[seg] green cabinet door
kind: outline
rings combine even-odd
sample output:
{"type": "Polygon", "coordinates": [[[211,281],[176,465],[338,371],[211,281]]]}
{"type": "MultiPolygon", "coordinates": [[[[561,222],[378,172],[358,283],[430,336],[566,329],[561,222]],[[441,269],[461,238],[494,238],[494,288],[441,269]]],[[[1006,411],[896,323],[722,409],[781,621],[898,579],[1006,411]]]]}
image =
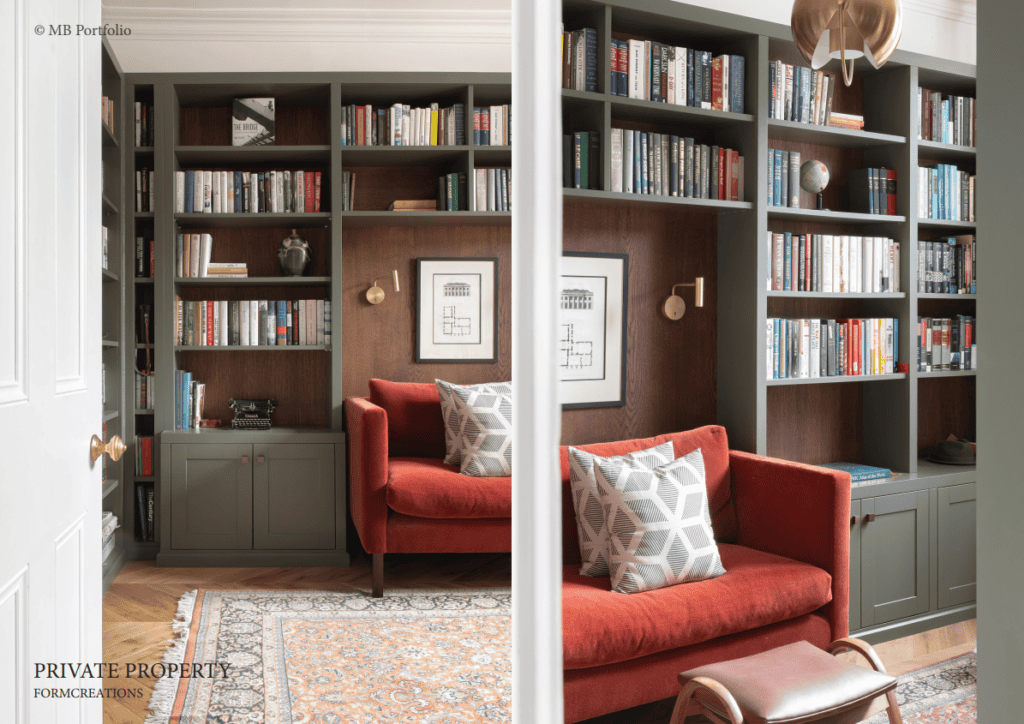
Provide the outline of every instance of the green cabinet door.
{"type": "Polygon", "coordinates": [[[864,522],[861,528],[861,627],[867,628],[899,619],[926,613],[929,609],[929,497],[927,490],[883,496],[861,500],[864,522]]]}
{"type": "Polygon", "coordinates": [[[938,607],[943,608],[970,603],[976,601],[976,483],[938,488],[937,533],[938,567],[938,607]]]}
{"type": "Polygon", "coordinates": [[[334,462],[335,452],[333,444],[254,444],[255,463],[253,477],[254,506],[253,511],[254,534],[253,539],[255,549],[302,550],[335,549],[336,489],[334,462]]]}
{"type": "Polygon", "coordinates": [[[171,549],[248,550],[253,548],[252,505],[252,444],[176,444],[171,446],[171,549]]]}
{"type": "Polygon", "coordinates": [[[849,584],[849,630],[852,632],[861,629],[861,529],[863,524],[861,500],[852,500],[851,506],[850,549],[849,584]]]}

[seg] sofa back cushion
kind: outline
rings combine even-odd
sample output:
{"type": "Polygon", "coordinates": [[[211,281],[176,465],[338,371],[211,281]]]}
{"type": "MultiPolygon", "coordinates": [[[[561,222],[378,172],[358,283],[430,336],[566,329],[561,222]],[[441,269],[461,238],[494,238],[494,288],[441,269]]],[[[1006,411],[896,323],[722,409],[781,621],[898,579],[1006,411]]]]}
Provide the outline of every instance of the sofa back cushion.
{"type": "Polygon", "coordinates": [[[445,454],[444,428],[439,395],[434,383],[420,383],[394,382],[372,378],[369,383],[370,391],[370,401],[387,412],[389,457],[418,457],[443,458],[445,454]]]}
{"type": "MultiPolygon", "coordinates": [[[[676,459],[682,457],[700,448],[704,459],[708,499],[716,542],[734,542],[737,535],[737,522],[731,494],[731,478],[729,464],[729,448],[725,428],[714,425],[683,432],[665,434],[651,438],[573,446],[579,449],[603,457],[619,456],[659,445],[672,440],[676,459]]],[[[560,449],[561,474],[563,497],[563,565],[580,563],[580,551],[569,478],[568,448],[563,445],[560,449]]]]}

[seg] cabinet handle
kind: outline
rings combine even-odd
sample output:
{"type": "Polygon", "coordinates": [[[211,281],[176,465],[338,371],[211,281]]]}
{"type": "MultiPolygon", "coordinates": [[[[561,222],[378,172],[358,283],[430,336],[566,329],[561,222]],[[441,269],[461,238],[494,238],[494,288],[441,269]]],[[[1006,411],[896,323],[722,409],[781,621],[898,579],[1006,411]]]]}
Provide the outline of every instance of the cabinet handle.
{"type": "Polygon", "coordinates": [[[257,463],[262,465],[265,461],[265,457],[262,455],[258,455],[257,458],[257,463]]]}
{"type": "Polygon", "coordinates": [[[851,516],[851,525],[856,525],[860,523],[861,521],[861,516],[853,515],[855,516],[851,516]]]}
{"type": "Polygon", "coordinates": [[[874,522],[875,520],[875,513],[871,513],[864,516],[865,522],[874,522]]]}

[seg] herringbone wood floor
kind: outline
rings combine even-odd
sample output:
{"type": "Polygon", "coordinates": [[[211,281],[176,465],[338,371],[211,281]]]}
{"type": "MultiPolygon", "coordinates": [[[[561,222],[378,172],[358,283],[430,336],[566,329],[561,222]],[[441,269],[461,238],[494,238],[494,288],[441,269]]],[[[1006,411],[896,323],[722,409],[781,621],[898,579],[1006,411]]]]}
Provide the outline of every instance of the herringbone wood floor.
{"type": "MultiPolygon", "coordinates": [[[[370,559],[364,555],[354,559],[351,568],[159,568],[148,562],[128,563],[114,580],[104,599],[103,614],[104,662],[155,664],[160,661],[172,634],[171,626],[181,594],[194,589],[221,590],[362,590],[370,593],[370,559]]],[[[511,586],[511,563],[509,554],[449,555],[395,555],[385,558],[385,588],[441,589],[507,588],[511,586]]],[[[152,679],[133,679],[127,687],[125,679],[107,680],[105,686],[143,690],[138,698],[104,699],[104,724],[142,724],[152,688],[152,679]]]]}

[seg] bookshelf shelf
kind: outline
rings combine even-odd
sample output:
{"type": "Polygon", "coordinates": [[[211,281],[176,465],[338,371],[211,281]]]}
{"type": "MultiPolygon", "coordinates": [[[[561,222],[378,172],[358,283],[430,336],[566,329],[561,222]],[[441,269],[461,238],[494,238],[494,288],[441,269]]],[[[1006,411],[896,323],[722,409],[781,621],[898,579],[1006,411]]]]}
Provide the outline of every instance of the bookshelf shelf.
{"type": "Polygon", "coordinates": [[[115,419],[119,417],[120,414],[118,410],[106,410],[103,415],[103,422],[108,422],[115,419]]]}
{"type": "Polygon", "coordinates": [[[425,146],[353,146],[343,145],[341,149],[342,167],[393,166],[403,166],[437,164],[450,164],[466,157],[471,148],[467,145],[425,146]]]}
{"type": "Polygon", "coordinates": [[[137,211],[133,213],[136,220],[152,220],[155,216],[155,212],[141,212],[137,211]]]}
{"type": "Polygon", "coordinates": [[[562,188],[563,196],[568,197],[597,199],[624,202],[649,203],[685,206],[717,211],[721,213],[728,212],[747,211],[753,209],[753,203],[745,201],[728,201],[720,200],[625,193],[586,189],[562,188]]]}
{"type": "Polygon", "coordinates": [[[316,212],[314,213],[223,213],[219,214],[201,213],[176,213],[173,217],[181,228],[211,228],[215,229],[246,228],[302,227],[329,226],[331,221],[331,214],[327,212],[316,212]]]}
{"type": "Polygon", "coordinates": [[[105,500],[112,493],[119,488],[120,480],[116,479],[108,479],[104,485],[102,489],[102,499],[105,500]]]}
{"type": "Polygon", "coordinates": [[[768,291],[766,295],[770,298],[794,298],[817,299],[887,299],[891,300],[906,299],[907,295],[901,292],[877,293],[835,293],[792,291],[768,291]]]}
{"type": "Polygon", "coordinates": [[[102,274],[104,283],[115,283],[119,281],[118,275],[108,269],[103,269],[102,274]]]}
{"type": "Polygon", "coordinates": [[[147,415],[151,416],[155,414],[155,410],[151,409],[135,409],[134,412],[135,415],[147,415]]]}
{"type": "Polygon", "coordinates": [[[977,225],[975,221],[961,221],[943,220],[924,218],[918,218],[917,223],[919,228],[924,229],[949,229],[974,230],[977,225]]]}
{"type": "Polygon", "coordinates": [[[977,153],[976,147],[962,146],[918,139],[917,142],[919,159],[924,160],[930,160],[955,163],[959,161],[972,161],[976,159],[977,153]]]}
{"type": "Polygon", "coordinates": [[[977,370],[971,369],[973,370],[943,370],[928,372],[917,372],[916,374],[918,378],[931,378],[954,377],[972,377],[977,375],[977,370]]]}
{"type": "Polygon", "coordinates": [[[118,207],[104,192],[102,195],[102,202],[104,211],[110,214],[118,214],[118,207]]]}
{"type": "MultiPolygon", "coordinates": [[[[136,343],[135,348],[138,350],[143,350],[147,347],[145,343],[136,343]]],[[[155,343],[150,343],[149,348],[153,351],[156,347],[155,343]]]]}
{"type": "Polygon", "coordinates": [[[183,165],[206,164],[296,164],[300,163],[327,164],[330,160],[330,145],[300,145],[292,146],[282,145],[280,146],[176,146],[175,151],[178,161],[183,165]]]}
{"type": "Polygon", "coordinates": [[[932,293],[923,293],[919,292],[917,295],[919,299],[955,300],[973,301],[977,299],[977,294],[954,294],[932,293]]]}
{"type": "Polygon", "coordinates": [[[813,385],[820,384],[830,384],[856,382],[883,382],[907,379],[908,373],[894,373],[882,375],[851,375],[809,378],[772,379],[766,381],[766,385],[771,386],[813,385]]]}
{"type": "Polygon", "coordinates": [[[901,224],[906,222],[906,217],[901,215],[883,215],[810,209],[768,206],[767,211],[768,219],[785,219],[842,223],[869,224],[901,224]]]}
{"type": "Polygon", "coordinates": [[[347,211],[340,214],[343,224],[348,227],[372,227],[433,226],[476,226],[511,225],[512,212],[484,211],[450,211],[418,212],[370,211],[347,211]]]}
{"type": "Polygon", "coordinates": [[[818,125],[775,119],[768,119],[768,139],[820,144],[846,148],[871,148],[902,145],[907,142],[904,136],[818,125]]]}
{"type": "Polygon", "coordinates": [[[151,146],[137,146],[133,148],[136,155],[143,155],[150,154],[154,153],[154,148],[151,146]]]}
{"type": "Polygon", "coordinates": [[[735,113],[628,98],[607,94],[602,99],[611,104],[611,111],[613,120],[664,121],[684,122],[690,124],[722,126],[753,123],[754,115],[744,113],[735,113]]]}
{"type": "Polygon", "coordinates": [[[148,284],[150,285],[154,284],[154,279],[150,277],[134,277],[134,283],[138,285],[144,285],[148,284]]]}
{"type": "Polygon", "coordinates": [[[193,352],[197,351],[208,352],[289,352],[312,351],[331,351],[331,347],[327,345],[249,345],[206,346],[188,345],[174,345],[174,352],[193,352]]]}
{"type": "Polygon", "coordinates": [[[108,147],[119,148],[120,146],[117,138],[110,130],[106,123],[101,123],[103,131],[103,146],[108,147]]]}
{"type": "Polygon", "coordinates": [[[173,282],[183,287],[216,287],[220,286],[243,287],[307,286],[325,287],[330,285],[331,277],[285,277],[246,277],[242,278],[202,277],[197,278],[189,277],[176,277],[173,282]]]}
{"type": "Polygon", "coordinates": [[[108,348],[115,348],[119,347],[119,342],[112,340],[102,340],[102,346],[108,348]]]}
{"type": "Polygon", "coordinates": [[[137,475],[133,478],[137,482],[152,482],[155,480],[155,476],[148,476],[137,475]]]}

